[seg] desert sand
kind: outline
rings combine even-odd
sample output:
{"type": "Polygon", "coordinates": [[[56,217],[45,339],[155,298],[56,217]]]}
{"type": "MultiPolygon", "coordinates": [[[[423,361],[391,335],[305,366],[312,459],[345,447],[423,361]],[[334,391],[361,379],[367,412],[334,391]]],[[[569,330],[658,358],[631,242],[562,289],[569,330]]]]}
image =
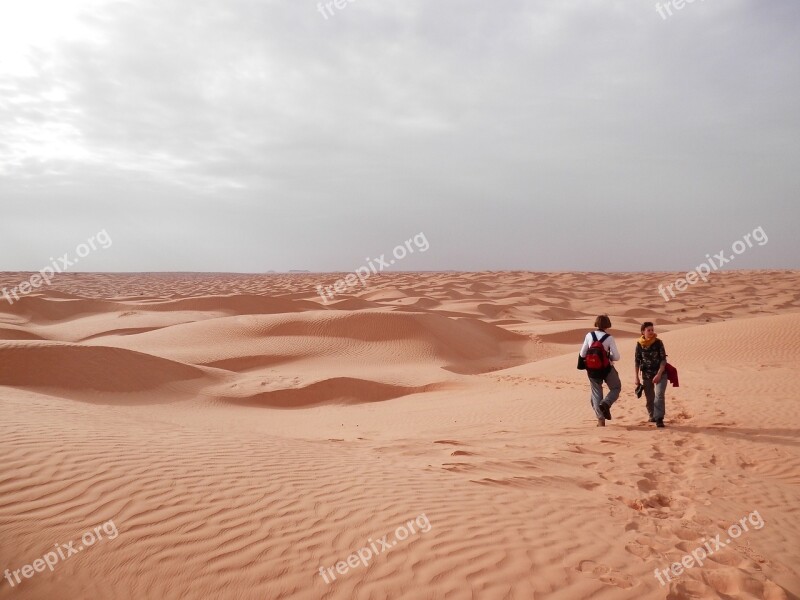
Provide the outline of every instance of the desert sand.
{"type": "MultiPolygon", "coordinates": [[[[325,305],[314,289],[344,274],[66,274],[12,304],[0,298],[0,568],[11,572],[0,580],[0,599],[276,599],[280,598],[549,599],[753,598],[774,600],[800,598],[800,397],[800,273],[795,271],[718,272],[665,303],[656,288],[681,274],[523,273],[384,273],[325,305]],[[606,428],[596,428],[585,374],[575,369],[577,351],[596,314],[608,312],[622,356],[618,366],[624,388],[606,428]],[[667,387],[667,428],[656,430],[633,391],[633,353],[642,320],[652,320],[680,374],[680,388],[667,387]],[[678,561],[755,512],[763,521],[662,585],[653,573],[678,561]],[[83,549],[17,582],[12,573],[73,541],[83,549]],[[84,533],[110,521],[116,532],[83,547],[84,533]],[[335,566],[371,543],[377,550],[365,564],[335,566]],[[418,529],[400,541],[395,530],[411,521],[418,529]],[[384,550],[375,542],[386,534],[397,543],[384,550]]],[[[16,286],[30,273],[1,273],[0,288],[16,286]]]]}

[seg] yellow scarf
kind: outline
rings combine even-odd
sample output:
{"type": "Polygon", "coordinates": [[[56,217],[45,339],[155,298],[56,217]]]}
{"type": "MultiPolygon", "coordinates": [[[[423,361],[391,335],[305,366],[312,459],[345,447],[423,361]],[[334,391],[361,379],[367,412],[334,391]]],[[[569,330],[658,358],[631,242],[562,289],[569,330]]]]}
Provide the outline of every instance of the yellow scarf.
{"type": "Polygon", "coordinates": [[[646,340],[644,336],[641,336],[638,341],[638,344],[642,346],[643,348],[647,348],[653,344],[658,338],[657,339],[657,334],[654,334],[654,336],[650,341],[646,340]]]}

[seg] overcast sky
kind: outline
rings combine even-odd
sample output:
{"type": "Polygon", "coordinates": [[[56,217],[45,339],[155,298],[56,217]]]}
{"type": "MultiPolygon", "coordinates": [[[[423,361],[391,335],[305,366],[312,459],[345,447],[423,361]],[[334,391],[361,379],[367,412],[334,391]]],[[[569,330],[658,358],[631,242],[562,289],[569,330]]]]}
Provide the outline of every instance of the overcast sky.
{"type": "Polygon", "coordinates": [[[397,262],[394,270],[687,270],[761,226],[769,242],[746,249],[731,268],[800,268],[800,3],[796,0],[699,0],[660,13],[651,0],[341,0],[327,8],[313,0],[0,0],[0,270],[37,270],[104,229],[114,244],[89,254],[75,270],[104,271],[350,271],[422,232],[430,246],[397,262]]]}

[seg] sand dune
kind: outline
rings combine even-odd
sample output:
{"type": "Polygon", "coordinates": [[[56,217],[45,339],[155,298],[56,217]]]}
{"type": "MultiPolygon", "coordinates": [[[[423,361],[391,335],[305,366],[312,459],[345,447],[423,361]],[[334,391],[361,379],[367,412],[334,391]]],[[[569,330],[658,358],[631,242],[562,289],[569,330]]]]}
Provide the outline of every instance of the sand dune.
{"type": "Polygon", "coordinates": [[[41,339],[41,337],[34,333],[15,326],[5,326],[0,328],[0,340],[32,340],[41,339]]]}
{"type": "MultiPolygon", "coordinates": [[[[334,282],[341,275],[123,274],[63,274],[47,289],[0,308],[0,569],[10,569],[13,584],[0,578],[0,599],[285,598],[670,599],[709,598],[786,600],[800,597],[800,439],[794,378],[800,366],[800,272],[731,270],[665,301],[657,285],[674,281],[677,274],[523,273],[397,273],[371,278],[368,284],[325,305],[314,288],[334,282]],[[609,311],[620,350],[623,391],[606,428],[594,427],[585,375],[575,370],[575,354],[596,313],[609,311]],[[633,391],[633,352],[641,320],[654,320],[682,384],[667,391],[667,429],[655,430],[633,391]],[[662,586],[654,575],[717,536],[728,540],[730,526],[744,518],[750,529],[662,586]],[[17,583],[13,573],[70,540],[83,550],[17,583]],[[342,574],[335,564],[386,535],[389,547],[342,574]],[[80,536],[111,520],[119,533],[90,545],[80,536]],[[399,540],[395,530],[412,522],[418,530],[399,540]],[[425,515],[431,527],[422,532],[418,516],[425,515]]],[[[26,274],[0,273],[0,286],[15,286],[26,274]]]]}
{"type": "Polygon", "coordinates": [[[248,316],[219,318],[180,324],[132,335],[110,335],[87,340],[87,344],[107,345],[151,352],[192,364],[213,364],[225,359],[233,370],[240,370],[229,359],[238,356],[252,357],[254,351],[263,356],[299,359],[313,357],[334,357],[340,360],[354,359],[362,362],[409,361],[439,364],[445,368],[464,370],[480,370],[481,365],[516,364],[524,361],[526,347],[531,343],[527,337],[480,321],[451,319],[435,314],[411,314],[387,312],[361,312],[315,311],[265,316],[248,316]]]}
{"type": "Polygon", "coordinates": [[[117,348],[95,347],[57,342],[35,341],[7,342],[0,345],[0,361],[3,366],[2,384],[19,388],[46,388],[53,392],[61,390],[75,392],[90,391],[127,393],[157,389],[167,384],[204,377],[204,373],[197,367],[164,359],[148,354],[117,348]]]}

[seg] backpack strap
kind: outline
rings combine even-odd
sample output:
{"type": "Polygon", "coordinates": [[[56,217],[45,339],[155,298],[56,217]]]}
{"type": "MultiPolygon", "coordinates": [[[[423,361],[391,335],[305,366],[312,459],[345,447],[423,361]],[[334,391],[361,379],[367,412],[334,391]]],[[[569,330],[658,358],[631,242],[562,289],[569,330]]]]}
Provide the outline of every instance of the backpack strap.
{"type": "Polygon", "coordinates": [[[594,342],[598,341],[594,331],[590,332],[590,333],[592,337],[593,341],[594,342]]]}
{"type": "Polygon", "coordinates": [[[599,340],[601,343],[605,341],[609,336],[610,338],[610,334],[605,333],[601,339],[599,340]]]}

